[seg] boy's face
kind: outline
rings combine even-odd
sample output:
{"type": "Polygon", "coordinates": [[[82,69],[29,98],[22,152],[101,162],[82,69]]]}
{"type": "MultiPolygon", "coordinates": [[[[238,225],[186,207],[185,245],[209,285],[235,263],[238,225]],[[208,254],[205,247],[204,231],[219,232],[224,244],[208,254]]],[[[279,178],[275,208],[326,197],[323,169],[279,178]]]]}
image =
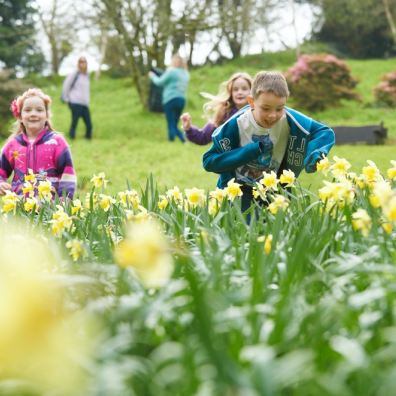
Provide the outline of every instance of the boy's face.
{"type": "Polygon", "coordinates": [[[248,97],[248,101],[252,109],[253,116],[255,120],[260,126],[265,128],[269,128],[273,127],[276,122],[283,116],[284,112],[284,108],[286,104],[287,98],[285,97],[279,97],[271,92],[261,92],[257,98],[253,99],[252,95],[248,97]]]}

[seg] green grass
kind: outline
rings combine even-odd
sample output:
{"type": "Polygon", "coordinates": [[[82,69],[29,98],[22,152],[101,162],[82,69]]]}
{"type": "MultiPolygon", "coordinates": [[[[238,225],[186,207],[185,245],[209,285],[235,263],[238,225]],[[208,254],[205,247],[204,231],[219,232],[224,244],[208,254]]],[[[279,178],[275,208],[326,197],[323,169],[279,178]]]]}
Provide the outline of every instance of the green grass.
{"type": "MultiPolygon", "coordinates": [[[[166,137],[166,123],[163,115],[149,112],[143,109],[138,100],[131,79],[113,79],[103,76],[97,81],[92,79],[91,92],[92,102],[91,111],[94,125],[93,142],[86,142],[83,138],[84,133],[81,121],[77,133],[77,139],[71,144],[74,161],[79,180],[80,192],[87,192],[86,182],[95,173],[104,171],[111,180],[111,191],[115,192],[125,188],[128,181],[135,188],[144,185],[147,177],[151,172],[160,188],[176,186],[183,188],[195,186],[210,189],[214,187],[217,179],[216,175],[205,172],[202,167],[202,155],[210,146],[183,145],[179,142],[169,143],[166,137]]],[[[387,128],[391,141],[396,139],[396,120],[393,109],[377,108],[373,106],[372,88],[379,82],[382,75],[394,68],[395,59],[386,60],[348,61],[353,73],[360,81],[357,88],[362,98],[361,102],[350,101],[344,102],[342,106],[309,115],[330,125],[360,125],[378,123],[382,120],[387,128]]],[[[216,93],[220,82],[225,80],[235,71],[247,71],[253,75],[258,71],[264,69],[276,69],[284,71],[294,63],[294,53],[290,51],[273,54],[252,55],[216,66],[207,66],[192,70],[186,110],[192,114],[194,123],[201,126],[206,122],[202,117],[202,106],[206,100],[198,94],[202,91],[216,93]]],[[[331,154],[345,157],[353,163],[358,171],[368,158],[374,160],[381,169],[385,170],[389,165],[389,160],[395,158],[393,146],[340,146],[333,149],[331,154]]],[[[53,97],[53,124],[57,130],[67,132],[70,120],[69,108],[59,101],[61,86],[58,78],[54,82],[43,88],[53,97]]],[[[320,184],[320,176],[303,174],[300,178],[304,185],[316,189],[320,184]]],[[[293,105],[292,97],[289,103],[293,105]]]]}

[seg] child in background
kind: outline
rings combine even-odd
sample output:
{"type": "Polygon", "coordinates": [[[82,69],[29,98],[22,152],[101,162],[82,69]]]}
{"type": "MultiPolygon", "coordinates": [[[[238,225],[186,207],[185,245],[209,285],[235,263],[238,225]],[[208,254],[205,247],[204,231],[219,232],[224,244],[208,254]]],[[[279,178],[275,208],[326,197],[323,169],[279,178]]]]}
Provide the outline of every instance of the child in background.
{"type": "Polygon", "coordinates": [[[50,109],[51,99],[38,88],[33,88],[26,91],[11,103],[11,109],[16,120],[14,131],[2,149],[0,164],[0,195],[4,195],[8,189],[22,195],[22,188],[25,181],[25,176],[32,172],[39,181],[50,181],[54,189],[60,197],[65,195],[71,198],[76,190],[76,177],[72,162],[71,154],[68,144],[61,135],[53,131],[50,120],[50,109]],[[13,172],[13,178],[11,184],[6,181],[13,172]]]}
{"type": "Polygon", "coordinates": [[[242,184],[242,211],[248,209],[253,199],[252,188],[263,176],[263,171],[268,172],[274,171],[279,177],[283,170],[292,170],[297,178],[304,167],[307,173],[316,172],[316,165],[329,151],[335,142],[335,136],[333,130],[322,124],[293,109],[285,107],[289,92],[286,80],[280,72],[261,71],[255,76],[252,87],[252,93],[248,98],[249,105],[219,127],[213,135],[213,146],[203,155],[203,165],[206,171],[219,173],[218,188],[224,188],[231,179],[235,178],[235,181],[242,184]]]}
{"type": "Polygon", "coordinates": [[[185,113],[181,116],[182,126],[186,134],[188,140],[199,145],[204,145],[210,143],[212,139],[212,135],[215,129],[226,121],[240,109],[247,104],[247,98],[251,91],[252,79],[250,74],[239,72],[232,75],[228,81],[223,82],[220,86],[219,93],[209,102],[204,105],[204,110],[206,113],[213,114],[213,119],[206,124],[201,130],[192,124],[191,114],[185,113]]]}

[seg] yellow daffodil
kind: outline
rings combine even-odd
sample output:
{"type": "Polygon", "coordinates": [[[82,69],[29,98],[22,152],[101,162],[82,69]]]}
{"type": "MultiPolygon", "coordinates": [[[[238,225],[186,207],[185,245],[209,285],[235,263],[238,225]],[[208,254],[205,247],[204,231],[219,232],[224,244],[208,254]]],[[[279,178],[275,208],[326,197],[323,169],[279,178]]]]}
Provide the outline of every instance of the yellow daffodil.
{"type": "Polygon", "coordinates": [[[209,192],[209,197],[214,199],[219,203],[221,204],[226,197],[226,191],[217,187],[216,190],[212,191],[209,192]]]}
{"type": "Polygon", "coordinates": [[[388,222],[385,222],[381,224],[382,227],[385,232],[389,235],[392,233],[393,229],[392,223],[388,222]]]}
{"type": "Polygon", "coordinates": [[[272,202],[269,204],[268,208],[271,213],[275,215],[280,210],[284,211],[288,208],[289,204],[288,200],[282,195],[276,194],[273,198],[272,202]]]}
{"type": "Polygon", "coordinates": [[[168,206],[169,202],[166,196],[164,195],[159,195],[158,208],[161,210],[163,210],[168,206]]]}
{"type": "Polygon", "coordinates": [[[337,156],[334,156],[333,159],[335,161],[333,165],[329,166],[332,174],[335,178],[338,178],[342,177],[346,175],[348,170],[350,169],[351,165],[347,160],[342,158],[338,158],[337,156]]]}
{"type": "Polygon", "coordinates": [[[387,170],[387,175],[390,180],[395,181],[396,181],[396,162],[395,160],[391,160],[392,167],[387,170]]]}
{"type": "Polygon", "coordinates": [[[263,248],[266,255],[269,255],[271,252],[272,248],[272,244],[273,238],[272,234],[270,234],[266,236],[261,236],[256,240],[259,242],[264,242],[264,244],[263,248]]]}
{"type": "Polygon", "coordinates": [[[206,195],[204,190],[193,187],[192,189],[185,189],[185,194],[189,205],[194,208],[198,207],[202,207],[205,204],[206,200],[206,195]]]}
{"type": "Polygon", "coordinates": [[[268,190],[277,190],[278,178],[277,180],[276,173],[273,171],[272,171],[268,173],[267,172],[263,172],[263,177],[260,181],[260,185],[261,184],[268,190]]]}
{"type": "Polygon", "coordinates": [[[352,225],[354,229],[361,232],[363,236],[367,236],[370,230],[372,223],[372,221],[366,210],[359,208],[357,211],[352,214],[352,225]]]}
{"type": "Polygon", "coordinates": [[[388,221],[396,223],[396,195],[394,195],[389,201],[386,206],[382,208],[384,216],[387,222],[388,221]]]}
{"type": "Polygon", "coordinates": [[[328,157],[324,157],[323,159],[318,162],[317,162],[316,166],[316,170],[321,172],[326,175],[328,172],[330,168],[330,163],[328,159],[328,157]]]}
{"type": "Polygon", "coordinates": [[[179,188],[180,187],[174,186],[173,189],[169,189],[165,194],[168,199],[178,204],[182,204],[183,202],[183,195],[179,188]]]}
{"type": "Polygon", "coordinates": [[[2,206],[2,212],[5,213],[13,212],[15,215],[17,204],[20,200],[16,193],[15,193],[9,190],[7,190],[5,194],[2,198],[3,205],[2,206]]]}
{"type": "Polygon", "coordinates": [[[105,173],[104,172],[100,172],[98,175],[94,175],[90,180],[93,184],[95,188],[106,188],[108,181],[105,177],[105,173]]]}
{"type": "Polygon", "coordinates": [[[25,196],[28,195],[30,197],[34,196],[34,185],[30,182],[28,181],[23,184],[22,191],[25,196]]]}
{"type": "Polygon", "coordinates": [[[34,210],[38,211],[38,202],[36,198],[34,197],[28,197],[24,203],[24,210],[27,212],[31,212],[34,210]]]}
{"type": "Polygon", "coordinates": [[[99,196],[99,206],[106,212],[110,209],[111,205],[115,203],[117,201],[109,195],[101,194],[99,196]]]}
{"type": "Polygon", "coordinates": [[[52,193],[53,189],[52,185],[50,181],[40,181],[38,187],[37,187],[40,200],[49,201],[52,199],[52,193]]]}
{"type": "Polygon", "coordinates": [[[283,170],[283,171],[279,179],[280,183],[285,185],[287,187],[292,187],[294,184],[296,178],[294,172],[290,170],[283,170]]]}
{"type": "Polygon", "coordinates": [[[65,212],[63,207],[59,205],[57,205],[58,210],[52,214],[52,219],[50,222],[52,225],[52,233],[56,236],[60,236],[63,231],[65,230],[69,230],[72,225],[72,218],[65,212]]]}
{"type": "Polygon", "coordinates": [[[132,206],[133,209],[137,209],[140,204],[140,199],[138,194],[137,191],[133,190],[125,190],[127,191],[118,192],[118,196],[120,200],[120,201],[124,207],[132,206]]]}
{"type": "Polygon", "coordinates": [[[79,258],[82,257],[85,251],[83,243],[80,240],[74,239],[69,241],[66,243],[66,247],[71,251],[69,253],[73,260],[74,261],[78,261],[79,258]]]}
{"type": "Polygon", "coordinates": [[[158,288],[164,286],[170,278],[174,267],[172,255],[170,253],[168,244],[166,239],[161,231],[159,224],[151,220],[148,220],[137,223],[129,223],[126,237],[116,248],[114,254],[115,260],[121,267],[130,268],[138,277],[147,288],[158,288]]]}
{"type": "Polygon", "coordinates": [[[210,198],[209,200],[208,207],[208,211],[209,215],[214,216],[219,212],[220,208],[220,204],[217,199],[213,198],[210,198]]]}
{"type": "Polygon", "coordinates": [[[27,173],[24,177],[24,181],[27,182],[28,182],[34,185],[36,181],[36,176],[33,171],[33,170],[29,168],[28,171],[28,175],[27,173]]]}
{"type": "Polygon", "coordinates": [[[362,173],[365,179],[368,184],[372,183],[376,181],[381,177],[380,172],[376,165],[373,161],[369,160],[367,160],[368,166],[363,167],[362,169],[362,173]]]}
{"type": "Polygon", "coordinates": [[[82,204],[80,200],[78,199],[76,199],[72,201],[71,214],[74,215],[81,213],[82,209],[82,204]]]}
{"type": "Polygon", "coordinates": [[[242,196],[241,184],[237,183],[236,183],[234,178],[232,178],[229,182],[228,180],[227,187],[225,188],[225,192],[227,196],[230,201],[234,201],[235,198],[238,197],[242,196]]]}

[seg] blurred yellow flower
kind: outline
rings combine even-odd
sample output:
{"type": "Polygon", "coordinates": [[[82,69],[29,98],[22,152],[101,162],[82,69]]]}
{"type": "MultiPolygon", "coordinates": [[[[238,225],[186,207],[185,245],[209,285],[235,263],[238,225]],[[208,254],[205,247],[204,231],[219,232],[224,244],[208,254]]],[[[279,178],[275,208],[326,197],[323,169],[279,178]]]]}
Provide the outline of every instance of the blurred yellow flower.
{"type": "Polygon", "coordinates": [[[217,199],[213,198],[210,198],[209,200],[208,207],[208,211],[209,215],[214,216],[218,213],[220,208],[220,204],[217,199]]]}
{"type": "Polygon", "coordinates": [[[66,247],[71,251],[69,253],[73,260],[74,261],[78,261],[79,258],[82,257],[85,251],[83,243],[79,240],[78,239],[74,239],[69,241],[66,243],[66,247]]]}
{"type": "Polygon", "coordinates": [[[367,160],[368,166],[363,167],[362,169],[362,173],[367,183],[372,183],[376,181],[381,177],[380,172],[376,165],[373,161],[369,160],[367,160]]]}
{"type": "Polygon", "coordinates": [[[33,210],[38,211],[38,202],[36,198],[34,197],[28,197],[24,203],[24,210],[27,212],[32,212],[33,210]]]}
{"type": "Polygon", "coordinates": [[[105,174],[104,172],[100,172],[98,175],[94,175],[91,179],[90,181],[92,182],[95,188],[106,188],[108,182],[109,181],[105,179],[105,174]]]}
{"type": "Polygon", "coordinates": [[[271,213],[275,215],[280,210],[284,211],[288,208],[289,204],[288,200],[282,195],[278,194],[276,194],[273,198],[271,203],[269,204],[268,208],[271,213]]]}
{"type": "Polygon", "coordinates": [[[268,255],[271,253],[272,247],[273,235],[271,234],[266,235],[268,236],[262,236],[258,237],[257,241],[260,242],[264,242],[264,246],[263,246],[265,254],[268,255]]]}
{"type": "Polygon", "coordinates": [[[292,187],[294,184],[296,178],[294,172],[290,170],[283,170],[283,171],[279,179],[280,183],[285,185],[287,187],[292,187]]]}
{"type": "Polygon", "coordinates": [[[168,206],[169,202],[166,196],[164,195],[159,195],[158,208],[161,210],[163,210],[168,206]]]}
{"type": "Polygon", "coordinates": [[[217,187],[215,190],[209,192],[209,197],[215,199],[218,203],[222,203],[223,201],[226,197],[226,191],[217,187]]]}
{"type": "Polygon", "coordinates": [[[185,193],[187,200],[188,204],[194,208],[197,207],[203,207],[206,201],[206,195],[204,190],[194,187],[191,189],[185,189],[185,193]]]}
{"type": "Polygon", "coordinates": [[[382,227],[386,233],[390,235],[392,232],[393,228],[392,223],[388,222],[385,222],[381,224],[382,227]]]}
{"type": "Polygon", "coordinates": [[[82,209],[82,204],[80,200],[78,199],[76,199],[72,201],[71,214],[74,215],[81,213],[82,209]]]}
{"type": "Polygon", "coordinates": [[[395,160],[391,160],[392,167],[387,170],[387,175],[390,180],[395,181],[396,179],[396,162],[395,160]]]}
{"type": "Polygon", "coordinates": [[[28,182],[34,185],[36,181],[36,177],[32,169],[29,168],[28,171],[28,175],[27,173],[24,177],[24,181],[27,182],[28,182]]]}
{"type": "Polygon", "coordinates": [[[137,223],[129,223],[126,238],[117,245],[114,252],[115,261],[122,267],[131,268],[146,287],[151,288],[158,288],[164,286],[169,280],[173,271],[174,264],[172,256],[169,249],[168,243],[162,232],[158,223],[151,220],[148,220],[137,223]]]}
{"type": "Polygon", "coordinates": [[[330,167],[330,163],[328,159],[328,157],[324,157],[323,159],[318,162],[317,161],[316,167],[317,171],[319,171],[325,174],[325,175],[327,174],[330,167]]]}
{"type": "Polygon", "coordinates": [[[278,182],[276,175],[277,174],[273,171],[269,172],[271,173],[263,172],[263,177],[260,181],[260,185],[261,183],[266,189],[271,190],[277,190],[277,186],[278,182]]]}
{"type": "Polygon", "coordinates": [[[109,210],[112,204],[116,203],[116,200],[110,196],[109,195],[101,194],[99,196],[99,206],[106,212],[109,210]]]}
{"type": "Polygon", "coordinates": [[[120,200],[120,201],[124,207],[132,206],[133,209],[137,209],[140,204],[140,199],[138,194],[137,191],[133,190],[128,190],[124,191],[118,192],[118,196],[120,200]]]}
{"type": "Polygon", "coordinates": [[[386,206],[381,209],[383,209],[383,213],[386,220],[392,222],[396,222],[396,195],[394,195],[389,201],[386,206]]]}
{"type": "Polygon", "coordinates": [[[3,205],[2,208],[2,212],[5,213],[13,212],[15,215],[17,204],[20,200],[16,193],[13,192],[9,190],[6,190],[5,194],[2,198],[3,205]]]}
{"type": "Polygon", "coordinates": [[[228,181],[226,189],[225,187],[225,192],[229,200],[232,201],[237,197],[243,196],[242,195],[241,184],[237,183],[236,183],[234,178],[233,178],[229,181],[228,181]]]}
{"type": "Polygon", "coordinates": [[[50,181],[40,181],[38,187],[39,198],[46,201],[50,201],[52,198],[52,193],[53,189],[52,185],[50,181]]]}
{"type": "Polygon", "coordinates": [[[352,225],[354,229],[361,232],[363,236],[367,236],[371,228],[372,222],[371,217],[370,217],[365,209],[359,208],[357,211],[352,214],[352,225]]]}
{"type": "Polygon", "coordinates": [[[22,191],[24,195],[27,195],[31,197],[34,196],[34,185],[30,182],[28,181],[23,184],[22,191]]]}
{"type": "Polygon", "coordinates": [[[69,230],[72,225],[72,218],[65,212],[63,207],[59,205],[57,205],[58,210],[52,214],[52,220],[49,221],[52,225],[52,234],[59,237],[64,230],[69,230]]]}
{"type": "Polygon", "coordinates": [[[339,178],[345,176],[348,170],[350,169],[351,165],[347,160],[343,158],[339,158],[336,156],[334,156],[333,159],[335,161],[333,165],[330,166],[330,170],[333,175],[335,178],[339,178]]]}
{"type": "Polygon", "coordinates": [[[165,194],[168,199],[178,204],[182,204],[183,202],[183,197],[182,193],[179,188],[180,187],[174,186],[173,189],[169,189],[165,194]]]}

